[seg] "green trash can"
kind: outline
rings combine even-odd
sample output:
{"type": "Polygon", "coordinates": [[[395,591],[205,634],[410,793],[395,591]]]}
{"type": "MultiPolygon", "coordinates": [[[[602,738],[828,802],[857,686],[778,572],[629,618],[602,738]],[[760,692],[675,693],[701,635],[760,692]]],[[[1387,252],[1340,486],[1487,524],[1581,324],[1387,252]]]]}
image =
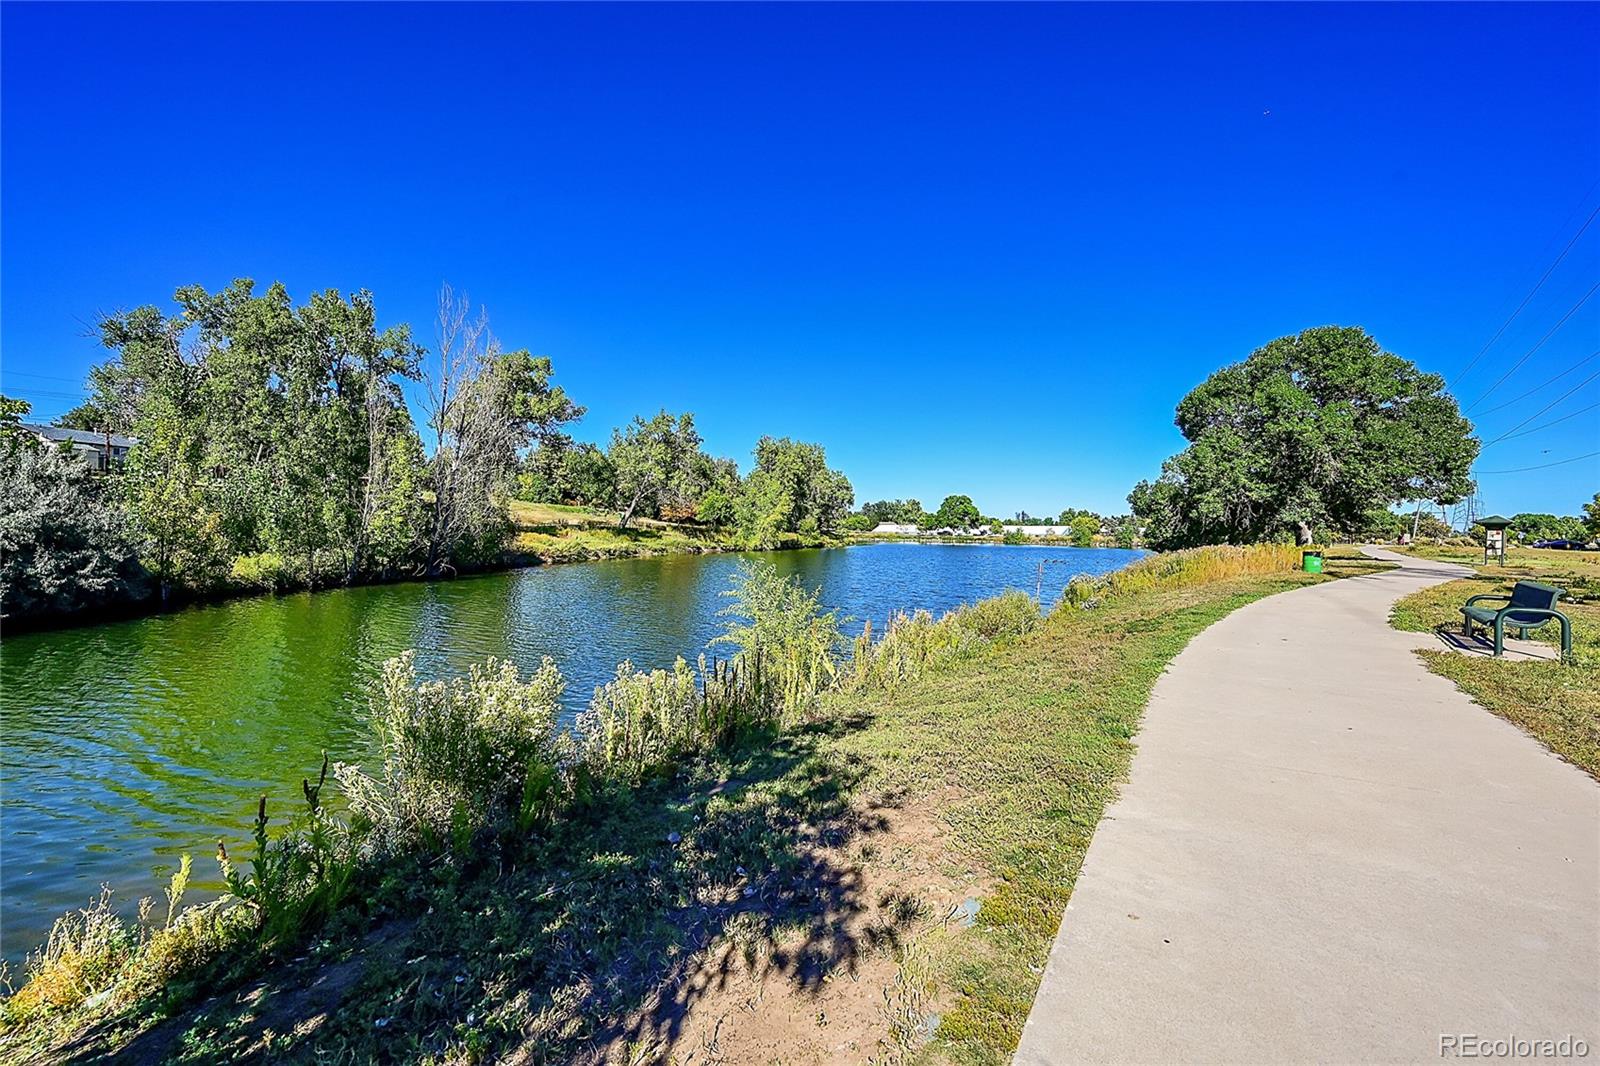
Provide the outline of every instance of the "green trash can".
{"type": "Polygon", "coordinates": [[[1308,550],[1302,552],[1302,568],[1305,573],[1324,573],[1324,557],[1321,551],[1308,550]]]}

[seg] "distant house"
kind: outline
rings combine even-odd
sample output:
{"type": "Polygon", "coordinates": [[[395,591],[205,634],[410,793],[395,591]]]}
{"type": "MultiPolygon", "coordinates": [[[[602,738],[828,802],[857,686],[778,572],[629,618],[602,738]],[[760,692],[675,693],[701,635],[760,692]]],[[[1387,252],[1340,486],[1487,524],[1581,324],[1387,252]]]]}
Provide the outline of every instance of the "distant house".
{"type": "Polygon", "coordinates": [[[120,466],[126,458],[129,448],[136,442],[135,438],[113,433],[90,431],[35,424],[23,424],[21,428],[29,432],[46,445],[67,446],[93,470],[103,472],[114,466],[120,466]]]}
{"type": "Polygon", "coordinates": [[[920,534],[920,529],[916,524],[904,523],[882,522],[871,530],[872,534],[889,535],[903,535],[914,536],[920,534]]]}
{"type": "Polygon", "coordinates": [[[1072,537],[1072,532],[1070,526],[1058,525],[1025,525],[1007,524],[1002,526],[1005,533],[1020,532],[1027,537],[1036,538],[1059,537],[1072,537]]]}

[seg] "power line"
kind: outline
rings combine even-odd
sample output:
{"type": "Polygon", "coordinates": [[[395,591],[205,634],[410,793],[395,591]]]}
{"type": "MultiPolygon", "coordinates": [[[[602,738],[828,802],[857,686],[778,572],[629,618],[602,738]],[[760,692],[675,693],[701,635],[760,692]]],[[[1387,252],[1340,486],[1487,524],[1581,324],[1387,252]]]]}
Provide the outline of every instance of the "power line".
{"type": "Polygon", "coordinates": [[[1573,305],[1547,333],[1465,410],[1469,411],[1493,392],[1518,369],[1576,313],[1600,287],[1600,282],[1597,282],[1577,303],[1573,305]]]}
{"type": "Polygon", "coordinates": [[[1545,388],[1571,373],[1600,355],[1600,349],[1598,349],[1540,385],[1528,390],[1512,399],[1501,403],[1482,412],[1483,417],[1513,405],[1545,388]]]}
{"type": "MultiPolygon", "coordinates": [[[[1533,287],[1489,340],[1456,376],[1452,384],[1460,381],[1495,343],[1536,294],[1586,231],[1600,213],[1600,206],[1597,206],[1533,287]]],[[[1594,185],[1585,195],[1584,200],[1594,191],[1594,185]]]]}
{"type": "Polygon", "coordinates": [[[1544,414],[1600,376],[1599,370],[1588,378],[1562,395],[1509,430],[1484,445],[1484,449],[1503,440],[1507,439],[1530,422],[1544,414]]]}
{"type": "Polygon", "coordinates": [[[61,399],[82,400],[88,398],[88,394],[84,392],[70,392],[46,389],[39,389],[25,386],[21,389],[12,390],[23,398],[34,397],[47,397],[61,399]]]}
{"type": "Polygon", "coordinates": [[[1600,407],[1600,401],[1586,407],[1522,432],[1508,434],[1499,439],[1505,440],[1528,435],[1549,428],[1600,407]]]}
{"type": "Polygon", "coordinates": [[[1600,450],[1575,457],[1555,462],[1527,467],[1493,471],[1479,471],[1480,476],[1518,473],[1560,466],[1600,456],[1600,450]]]}
{"type": "Polygon", "coordinates": [[[12,370],[2,370],[0,374],[0,379],[8,377],[26,377],[44,380],[64,382],[76,384],[81,383],[83,379],[70,377],[12,370]]]}

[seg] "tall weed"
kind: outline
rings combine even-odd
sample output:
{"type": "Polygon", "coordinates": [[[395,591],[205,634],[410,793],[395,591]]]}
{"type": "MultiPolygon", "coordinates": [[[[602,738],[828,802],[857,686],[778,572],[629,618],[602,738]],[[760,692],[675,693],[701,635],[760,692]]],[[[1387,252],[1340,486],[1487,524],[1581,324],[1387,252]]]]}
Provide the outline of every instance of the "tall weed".
{"type": "Polygon", "coordinates": [[[1059,607],[1091,607],[1106,599],[1160,588],[1171,589],[1234,579],[1250,575],[1291,571],[1300,563],[1302,549],[1290,544],[1266,543],[1246,546],[1209,546],[1153,555],[1122,569],[1098,578],[1078,577],[1069,585],[1059,607]]]}
{"type": "Polygon", "coordinates": [[[366,852],[386,856],[416,849],[460,849],[481,833],[516,826],[527,827],[552,813],[559,796],[561,772],[571,753],[571,737],[557,725],[564,680],[550,657],[524,682],[513,663],[493,660],[471,667],[467,677],[418,683],[412,651],[386,662],[371,701],[371,721],[383,758],[375,775],[342,763],[335,768],[366,852]]]}
{"type": "Polygon", "coordinates": [[[254,850],[247,875],[234,866],[223,841],[219,841],[217,858],[230,894],[255,917],[260,942],[264,947],[292,941],[333,913],[345,899],[357,871],[350,824],[325,809],[320,796],[330,769],[325,755],[317,784],[301,781],[307,809],[277,838],[270,837],[266,796],[259,801],[253,832],[254,850]]]}
{"type": "Polygon", "coordinates": [[[893,615],[881,638],[875,639],[869,622],[856,640],[848,669],[843,675],[841,687],[854,691],[872,688],[890,688],[1001,639],[1023,635],[1038,626],[1041,618],[1038,606],[1025,592],[1012,590],[974,604],[962,606],[935,620],[929,611],[893,615]]]}
{"type": "Polygon", "coordinates": [[[808,592],[795,581],[781,577],[773,565],[763,562],[743,562],[735,586],[723,594],[735,601],[720,613],[734,619],[712,644],[728,644],[739,648],[733,661],[756,676],[765,698],[775,700],[780,715],[804,714],[813,708],[817,695],[833,683],[838,670],[837,654],[843,641],[837,612],[822,610],[819,591],[808,592]]]}

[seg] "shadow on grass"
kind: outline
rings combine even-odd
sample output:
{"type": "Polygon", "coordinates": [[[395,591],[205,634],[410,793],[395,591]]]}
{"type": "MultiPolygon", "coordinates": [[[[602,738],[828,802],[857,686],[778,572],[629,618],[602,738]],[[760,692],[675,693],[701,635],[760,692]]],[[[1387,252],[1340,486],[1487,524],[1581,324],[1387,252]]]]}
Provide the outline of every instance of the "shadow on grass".
{"type": "Polygon", "coordinates": [[[388,870],[363,914],[350,913],[293,956],[239,975],[122,1043],[109,1026],[86,1032],[49,1058],[88,1062],[110,1055],[130,1063],[229,1059],[403,1061],[429,1056],[577,1062],[662,1056],[675,1044],[694,1005],[741,973],[778,974],[803,995],[816,993],[830,976],[852,974],[863,954],[893,945],[911,920],[849,921],[868,908],[856,870],[838,858],[850,843],[886,829],[885,814],[852,803],[866,770],[821,743],[831,734],[860,727],[860,722],[838,721],[803,729],[641,787],[601,796],[535,843],[478,852],[464,870],[446,860],[388,870]]]}

